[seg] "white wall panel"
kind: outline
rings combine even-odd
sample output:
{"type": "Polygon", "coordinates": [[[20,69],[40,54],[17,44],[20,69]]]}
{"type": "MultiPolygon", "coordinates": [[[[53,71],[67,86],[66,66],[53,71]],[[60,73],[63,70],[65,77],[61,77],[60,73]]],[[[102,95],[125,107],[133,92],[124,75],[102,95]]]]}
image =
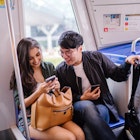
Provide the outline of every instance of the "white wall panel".
{"type": "MultiPolygon", "coordinates": [[[[9,34],[8,25],[7,19],[5,6],[0,5],[0,26],[0,35],[1,39],[0,44],[0,81],[0,130],[8,129],[9,128],[16,123],[15,118],[15,110],[14,106],[13,95],[12,91],[10,91],[9,87],[10,77],[13,70],[13,64],[11,50],[10,38],[9,34]]],[[[15,0],[14,7],[14,8],[12,11],[15,32],[16,42],[18,41],[20,37],[19,26],[18,16],[18,11],[17,0],[15,0]]]]}
{"type": "Polygon", "coordinates": [[[109,1],[106,1],[106,4],[104,4],[105,1],[100,2],[102,1],[96,2],[98,1],[87,0],[86,2],[91,24],[95,37],[98,49],[105,47],[111,46],[113,45],[127,43],[132,41],[140,36],[140,0],[138,3],[138,0],[137,1],[133,1],[133,4],[130,0],[126,3],[121,2],[117,4],[109,1]],[[98,5],[94,4],[97,3],[98,3],[98,5]]]}

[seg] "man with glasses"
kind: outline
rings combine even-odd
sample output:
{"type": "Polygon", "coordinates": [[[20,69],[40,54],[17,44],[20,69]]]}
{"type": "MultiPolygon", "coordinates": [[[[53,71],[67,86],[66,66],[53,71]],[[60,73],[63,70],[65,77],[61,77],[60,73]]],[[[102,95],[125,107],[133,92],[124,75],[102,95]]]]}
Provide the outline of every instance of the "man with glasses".
{"type": "Polygon", "coordinates": [[[140,60],[140,56],[136,55],[137,56],[129,56],[123,65],[119,66],[116,65],[104,55],[97,51],[82,51],[83,37],[79,34],[73,31],[65,31],[60,37],[58,42],[60,46],[60,51],[61,55],[65,61],[61,63],[57,66],[56,71],[60,85],[61,83],[61,88],[65,86],[70,86],[72,90],[73,95],[74,115],[74,121],[82,127],[85,131],[86,139],[97,140],[116,140],[116,137],[108,125],[109,122],[115,122],[119,121],[119,116],[112,97],[107,84],[106,78],[110,78],[114,80],[119,82],[127,80],[129,75],[130,71],[131,64],[135,64],[135,60],[140,60]],[[91,86],[98,84],[96,88],[91,91],[91,86]],[[90,134],[86,132],[90,132],[90,134]]]}

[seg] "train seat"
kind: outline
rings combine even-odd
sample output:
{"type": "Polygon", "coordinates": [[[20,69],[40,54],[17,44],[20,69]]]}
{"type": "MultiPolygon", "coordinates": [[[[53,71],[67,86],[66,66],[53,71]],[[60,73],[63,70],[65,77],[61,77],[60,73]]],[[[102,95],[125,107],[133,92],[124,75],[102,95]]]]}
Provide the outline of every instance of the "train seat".
{"type": "Polygon", "coordinates": [[[119,122],[113,123],[109,123],[110,128],[113,129],[123,126],[124,126],[125,121],[123,117],[121,115],[120,118],[119,122]]]}
{"type": "Polygon", "coordinates": [[[120,138],[124,129],[125,120],[124,119],[121,115],[120,118],[119,122],[113,123],[109,123],[109,125],[112,130],[117,137],[118,138],[119,136],[120,138]]]}

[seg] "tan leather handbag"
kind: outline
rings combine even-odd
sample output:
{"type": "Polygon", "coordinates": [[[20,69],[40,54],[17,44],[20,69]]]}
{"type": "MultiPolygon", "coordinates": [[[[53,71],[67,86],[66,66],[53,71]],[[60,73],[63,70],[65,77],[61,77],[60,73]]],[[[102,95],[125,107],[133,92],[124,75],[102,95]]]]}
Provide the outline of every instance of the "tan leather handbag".
{"type": "Polygon", "coordinates": [[[60,91],[54,91],[54,93],[50,95],[45,93],[43,94],[32,104],[31,109],[31,125],[32,127],[37,129],[41,131],[42,131],[51,127],[58,125],[60,125],[68,121],[72,120],[73,112],[72,99],[72,95],[71,88],[69,87],[65,87],[60,91]]]}

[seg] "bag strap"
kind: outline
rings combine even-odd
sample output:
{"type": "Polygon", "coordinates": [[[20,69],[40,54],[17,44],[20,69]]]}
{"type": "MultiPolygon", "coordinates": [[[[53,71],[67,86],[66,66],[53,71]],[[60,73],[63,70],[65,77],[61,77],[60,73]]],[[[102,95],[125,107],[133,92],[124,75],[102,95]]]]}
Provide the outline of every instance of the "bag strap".
{"type": "Polygon", "coordinates": [[[57,90],[55,90],[52,92],[56,97],[59,96],[61,93],[61,91],[57,90]]]}
{"type": "Polygon", "coordinates": [[[132,86],[131,97],[128,105],[128,109],[131,110],[135,110],[134,105],[134,98],[137,86],[139,81],[140,71],[140,64],[135,64],[137,65],[133,65],[133,69],[132,74],[133,72],[132,79],[132,86]]]}
{"type": "Polygon", "coordinates": [[[31,126],[32,124],[33,128],[37,128],[37,123],[36,125],[37,121],[37,115],[36,117],[37,112],[36,114],[37,108],[37,100],[32,104],[31,108],[32,106],[31,111],[31,126]]]}

